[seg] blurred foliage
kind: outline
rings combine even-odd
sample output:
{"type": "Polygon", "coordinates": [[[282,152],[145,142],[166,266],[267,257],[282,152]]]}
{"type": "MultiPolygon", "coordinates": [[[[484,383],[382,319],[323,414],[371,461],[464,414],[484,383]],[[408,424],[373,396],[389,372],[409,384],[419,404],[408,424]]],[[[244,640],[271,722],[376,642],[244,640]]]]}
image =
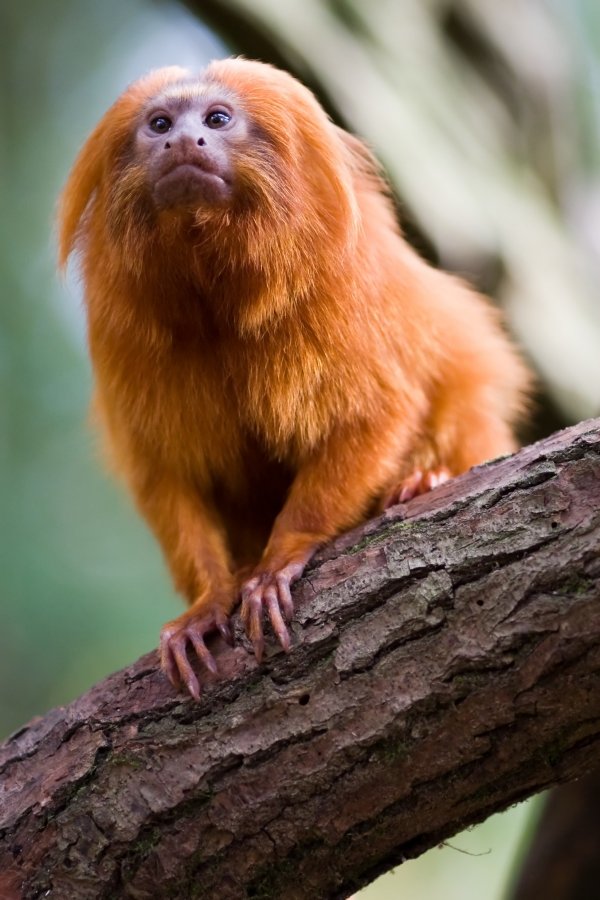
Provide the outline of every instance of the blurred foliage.
{"type": "MultiPolygon", "coordinates": [[[[393,184],[407,235],[434,261],[467,275],[504,305],[511,325],[540,374],[547,417],[537,430],[600,412],[600,312],[596,298],[600,259],[600,103],[600,5],[594,0],[265,0],[188,0],[188,5],[216,29],[231,50],[285,65],[316,90],[332,116],[373,144],[393,184]]],[[[179,610],[157,548],[122,491],[103,472],[85,415],[91,382],[76,272],[62,285],[55,276],[52,224],[55,199],[83,138],[126,83],[153,66],[177,63],[199,70],[212,56],[226,55],[225,46],[180,6],[156,0],[56,0],[4,1],[2,11],[0,182],[3,212],[0,223],[0,463],[2,610],[0,637],[0,735],[56,703],[68,701],[106,673],[156,645],[159,626],[179,610]]],[[[497,898],[526,812],[522,806],[387,876],[366,892],[365,897],[497,898]]]]}
{"type": "Polygon", "coordinates": [[[571,421],[600,413],[600,308],[597,301],[600,249],[597,224],[600,214],[599,107],[598,103],[600,10],[594,0],[377,0],[367,3],[361,0],[189,0],[188,5],[219,27],[233,48],[289,67],[316,90],[336,117],[374,146],[401,200],[402,219],[417,227],[422,247],[444,266],[464,274],[499,300],[513,329],[540,374],[541,381],[560,419],[571,421]]]}

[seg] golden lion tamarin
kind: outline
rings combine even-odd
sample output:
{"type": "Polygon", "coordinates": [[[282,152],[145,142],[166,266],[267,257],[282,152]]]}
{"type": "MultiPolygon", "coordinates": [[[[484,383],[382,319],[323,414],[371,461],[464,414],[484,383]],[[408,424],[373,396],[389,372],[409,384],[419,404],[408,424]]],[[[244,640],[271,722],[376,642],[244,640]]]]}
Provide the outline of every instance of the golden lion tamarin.
{"type": "Polygon", "coordinates": [[[427,265],[402,238],[378,167],[362,142],[332,124],[313,95],[290,75],[265,64],[237,58],[213,62],[197,76],[177,67],[154,71],[129,87],[102,119],[85,144],[67,182],[60,207],[60,260],[63,267],[74,247],[80,251],[96,387],[95,404],[115,466],[125,475],[139,508],[160,541],[176,585],[190,609],[161,630],[161,659],[169,680],[198,697],[201,689],[187,654],[192,651],[212,673],[217,669],[204,637],[215,630],[230,640],[229,615],[241,594],[243,620],[259,660],[263,651],[263,609],[284,649],[291,643],[286,625],[294,612],[289,588],[319,545],[392,502],[403,501],[476,464],[516,448],[511,429],[525,403],[530,376],[500,329],[496,311],[460,281],[427,265]]]}

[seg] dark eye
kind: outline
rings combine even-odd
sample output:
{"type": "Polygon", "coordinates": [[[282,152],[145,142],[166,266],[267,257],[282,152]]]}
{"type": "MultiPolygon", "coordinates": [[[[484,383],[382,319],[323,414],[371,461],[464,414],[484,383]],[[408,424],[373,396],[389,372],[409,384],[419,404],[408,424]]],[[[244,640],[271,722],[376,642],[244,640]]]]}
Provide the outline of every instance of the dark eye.
{"type": "Polygon", "coordinates": [[[227,112],[223,110],[213,110],[206,115],[205,124],[210,128],[216,129],[225,126],[231,119],[231,115],[227,112]]]}
{"type": "Polygon", "coordinates": [[[166,116],[156,116],[149,123],[150,127],[154,132],[159,134],[163,134],[167,132],[171,129],[172,125],[172,120],[166,116]]]}

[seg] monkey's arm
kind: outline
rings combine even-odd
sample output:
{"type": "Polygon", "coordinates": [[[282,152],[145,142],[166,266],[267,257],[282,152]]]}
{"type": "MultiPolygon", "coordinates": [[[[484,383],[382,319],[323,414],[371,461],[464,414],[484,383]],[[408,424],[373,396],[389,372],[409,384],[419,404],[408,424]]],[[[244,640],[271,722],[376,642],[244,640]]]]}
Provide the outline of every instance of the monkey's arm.
{"type": "Polygon", "coordinates": [[[394,480],[400,461],[412,438],[409,425],[399,435],[397,426],[391,430],[388,423],[358,423],[354,426],[336,430],[302,465],[293,483],[285,505],[275,521],[268,544],[256,569],[242,587],[242,619],[259,661],[264,650],[263,609],[267,611],[274,631],[285,650],[289,649],[290,641],[285,621],[290,621],[293,613],[290,585],[300,577],[307,563],[319,545],[358,523],[394,480]]]}
{"type": "Polygon", "coordinates": [[[187,651],[189,644],[209,671],[216,673],[216,664],[203,639],[208,632],[219,631],[226,641],[232,642],[228,618],[236,599],[236,593],[224,531],[215,510],[195,489],[180,478],[155,475],[151,478],[135,479],[134,488],[139,506],[159,539],[173,576],[176,588],[186,597],[190,607],[185,613],[165,625],[161,630],[160,649],[162,667],[175,687],[179,688],[183,682],[192,696],[199,698],[200,685],[188,658],[187,651]]]}

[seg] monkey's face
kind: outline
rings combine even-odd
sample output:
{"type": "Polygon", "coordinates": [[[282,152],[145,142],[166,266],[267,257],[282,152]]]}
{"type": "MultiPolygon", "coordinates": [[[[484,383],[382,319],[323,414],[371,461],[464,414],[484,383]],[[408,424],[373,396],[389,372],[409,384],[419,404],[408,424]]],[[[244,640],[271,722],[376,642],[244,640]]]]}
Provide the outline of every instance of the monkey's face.
{"type": "Polygon", "coordinates": [[[147,188],[157,209],[162,210],[210,208],[228,206],[235,192],[235,152],[246,140],[248,132],[246,116],[229,95],[210,86],[174,86],[153,99],[145,108],[135,136],[135,151],[136,163],[141,164],[147,188]]]}
{"type": "Polygon", "coordinates": [[[307,242],[303,251],[309,259],[317,242],[338,252],[358,235],[358,217],[354,186],[354,169],[363,165],[309,90],[287,73],[255,61],[232,59],[213,61],[199,76],[177,67],[155,70],[129,87],[105,115],[81,153],[78,179],[84,184],[83,203],[75,204],[71,225],[76,226],[88,201],[113,235],[119,252],[125,243],[138,249],[160,236],[170,241],[184,229],[206,251],[210,244],[230,264],[234,257],[263,271],[266,257],[295,262],[301,241],[307,242]]]}

